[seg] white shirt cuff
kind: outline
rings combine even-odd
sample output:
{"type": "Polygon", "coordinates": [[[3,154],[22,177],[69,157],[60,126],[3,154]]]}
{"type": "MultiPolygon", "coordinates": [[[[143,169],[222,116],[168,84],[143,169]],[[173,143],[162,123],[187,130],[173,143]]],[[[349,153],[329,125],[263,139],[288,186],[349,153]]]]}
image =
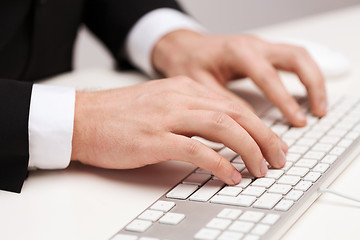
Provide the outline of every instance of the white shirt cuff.
{"type": "Polygon", "coordinates": [[[62,169],[67,167],[70,161],[72,148],[72,141],[74,120],[75,100],[75,89],[66,87],[53,86],[34,84],[33,86],[30,107],[28,127],[29,133],[29,167],[32,167],[44,169],[62,169]]]}
{"type": "Polygon", "coordinates": [[[200,32],[204,32],[205,30],[200,24],[190,17],[176,10],[168,8],[161,8],[152,11],[146,14],[137,21],[128,34],[126,42],[126,50],[131,62],[149,76],[154,77],[158,75],[152,65],[151,56],[153,48],[157,42],[159,40],[165,35],[173,31],[181,29],[186,29],[200,32]]]}

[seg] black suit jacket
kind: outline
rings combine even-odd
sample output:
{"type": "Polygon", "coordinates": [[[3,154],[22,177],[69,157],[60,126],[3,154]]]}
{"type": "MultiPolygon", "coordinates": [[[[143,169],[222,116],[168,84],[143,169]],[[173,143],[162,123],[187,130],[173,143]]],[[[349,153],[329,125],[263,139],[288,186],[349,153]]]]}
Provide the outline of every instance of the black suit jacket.
{"type": "Polygon", "coordinates": [[[26,177],[29,157],[28,136],[28,118],[32,87],[32,81],[71,70],[73,46],[79,26],[84,23],[108,48],[121,67],[130,67],[123,54],[124,42],[128,32],[136,21],[148,12],[162,7],[181,9],[174,0],[43,0],[0,0],[0,111],[1,115],[0,126],[0,189],[9,191],[20,192],[23,182],[26,177]]]}

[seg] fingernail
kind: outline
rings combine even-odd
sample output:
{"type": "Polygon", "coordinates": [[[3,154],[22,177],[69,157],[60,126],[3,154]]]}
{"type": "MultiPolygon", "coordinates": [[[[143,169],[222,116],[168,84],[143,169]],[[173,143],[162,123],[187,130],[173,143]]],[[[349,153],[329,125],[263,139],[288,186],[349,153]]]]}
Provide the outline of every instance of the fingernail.
{"type": "Polygon", "coordinates": [[[267,172],[268,168],[264,159],[263,162],[262,162],[260,171],[262,176],[265,176],[267,172]]]}
{"type": "Polygon", "coordinates": [[[320,104],[320,109],[322,113],[326,113],[327,112],[328,104],[326,99],[325,99],[321,101],[320,104]]]}
{"type": "Polygon", "coordinates": [[[286,161],[286,157],[285,154],[281,148],[279,152],[279,157],[278,162],[281,166],[285,165],[286,161]]]}
{"type": "Polygon", "coordinates": [[[288,150],[288,147],[287,143],[280,138],[278,139],[280,140],[279,143],[280,148],[285,154],[288,150]]]}
{"type": "Polygon", "coordinates": [[[236,169],[233,173],[232,178],[233,184],[237,184],[240,183],[241,179],[241,175],[236,169]]]}
{"type": "Polygon", "coordinates": [[[306,120],[306,118],[303,112],[301,110],[297,112],[295,118],[296,116],[296,119],[300,122],[305,122],[306,120]]]}

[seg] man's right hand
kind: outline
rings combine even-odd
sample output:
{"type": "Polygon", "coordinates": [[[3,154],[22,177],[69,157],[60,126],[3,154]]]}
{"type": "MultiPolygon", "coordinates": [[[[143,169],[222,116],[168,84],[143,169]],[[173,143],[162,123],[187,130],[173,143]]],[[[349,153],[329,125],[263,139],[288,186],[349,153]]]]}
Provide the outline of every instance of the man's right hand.
{"type": "Polygon", "coordinates": [[[222,143],[241,155],[249,171],[256,177],[261,177],[266,174],[267,168],[264,158],[274,167],[279,168],[283,167],[286,161],[285,156],[287,145],[274,133],[242,102],[230,100],[186,77],[175,77],[170,79],[157,80],[129,87],[112,90],[93,92],[76,92],[74,131],[72,145],[72,160],[78,160],[82,163],[104,168],[120,169],[135,168],[169,160],[177,160],[189,162],[211,172],[224,182],[231,185],[239,183],[241,179],[240,173],[223,157],[198,141],[189,137],[198,136],[214,141],[222,143]]]}

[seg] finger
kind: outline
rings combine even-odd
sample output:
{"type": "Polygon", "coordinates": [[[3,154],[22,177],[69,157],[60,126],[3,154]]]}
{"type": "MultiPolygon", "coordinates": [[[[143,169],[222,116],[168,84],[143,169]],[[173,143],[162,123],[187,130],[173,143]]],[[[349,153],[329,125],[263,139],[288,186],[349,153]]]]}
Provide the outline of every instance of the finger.
{"type": "Polygon", "coordinates": [[[217,177],[225,183],[231,185],[238,184],[241,179],[241,174],[233,167],[231,163],[222,156],[213,150],[196,140],[180,135],[173,134],[167,138],[167,144],[169,149],[171,149],[169,159],[177,160],[181,161],[190,162],[194,164],[199,167],[211,172],[217,177]]]}
{"type": "MultiPolygon", "coordinates": [[[[194,98],[190,99],[188,105],[190,109],[199,110],[206,110],[218,112],[224,112],[229,116],[251,136],[255,141],[260,148],[262,154],[269,163],[274,167],[279,168],[283,167],[286,161],[284,153],[286,153],[288,149],[287,145],[269,128],[257,117],[254,113],[240,105],[229,101],[217,101],[209,99],[194,98]]],[[[225,145],[227,144],[223,142],[225,145]]]]}
{"type": "Polygon", "coordinates": [[[171,131],[174,133],[188,136],[192,136],[194,135],[203,137],[212,141],[220,142],[227,146],[242,156],[245,164],[252,174],[257,177],[261,177],[265,175],[267,170],[264,162],[264,158],[257,144],[247,132],[229,116],[222,112],[218,112],[203,110],[192,110],[185,113],[179,114],[178,119],[179,121],[173,126],[171,131]]]}
{"type": "Polygon", "coordinates": [[[278,108],[289,121],[292,125],[300,127],[306,125],[306,118],[299,105],[291,95],[289,94],[281,81],[279,76],[276,70],[264,59],[257,57],[255,57],[248,62],[246,68],[246,73],[264,93],[269,100],[278,108]]]}
{"type": "Polygon", "coordinates": [[[291,71],[297,74],[307,90],[311,108],[315,115],[321,117],[325,115],[327,110],[327,102],[325,80],[318,66],[311,56],[304,48],[283,44],[273,44],[269,51],[269,59],[275,66],[279,68],[287,71],[291,71]]]}
{"type": "Polygon", "coordinates": [[[225,86],[220,83],[226,84],[224,79],[218,79],[221,77],[216,77],[208,71],[200,69],[195,69],[197,70],[192,70],[189,74],[189,76],[193,78],[195,80],[214,91],[218,94],[222,96],[226,99],[232,100],[241,104],[248,108],[252,111],[255,112],[254,108],[247,102],[242,99],[237,95],[233,93],[224,87],[225,86]]]}

